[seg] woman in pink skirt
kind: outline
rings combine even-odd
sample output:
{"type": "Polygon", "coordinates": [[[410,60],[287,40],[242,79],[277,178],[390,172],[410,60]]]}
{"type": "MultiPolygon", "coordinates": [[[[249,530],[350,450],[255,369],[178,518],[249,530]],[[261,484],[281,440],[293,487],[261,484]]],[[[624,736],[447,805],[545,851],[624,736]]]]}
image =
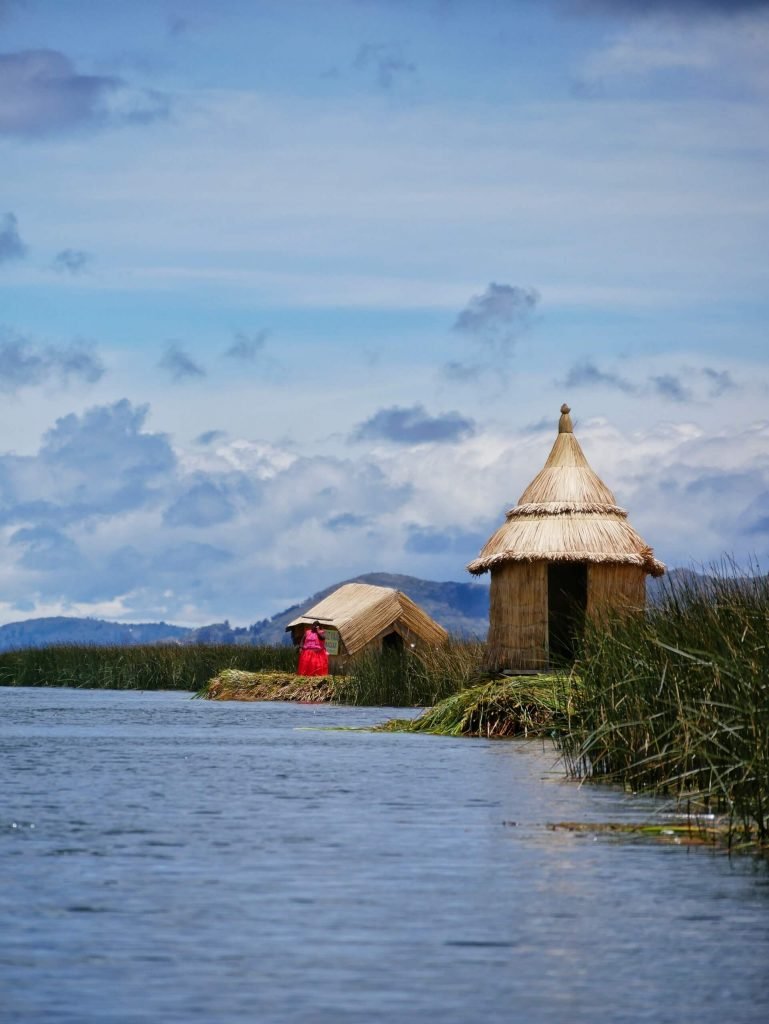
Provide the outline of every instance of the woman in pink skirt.
{"type": "Polygon", "coordinates": [[[319,676],[328,675],[328,656],[325,645],[325,634],[317,620],[304,632],[300,646],[300,651],[297,674],[301,676],[319,676]]]}

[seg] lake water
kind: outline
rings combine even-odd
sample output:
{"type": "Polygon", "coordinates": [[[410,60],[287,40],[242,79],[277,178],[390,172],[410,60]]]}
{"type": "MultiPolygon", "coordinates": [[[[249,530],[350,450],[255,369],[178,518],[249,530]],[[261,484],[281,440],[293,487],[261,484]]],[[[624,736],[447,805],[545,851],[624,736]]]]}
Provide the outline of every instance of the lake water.
{"type": "Polygon", "coordinates": [[[433,1022],[440,1024],[682,1022],[742,1024],[769,1020],[769,879],[765,865],[698,849],[548,830],[552,821],[645,821],[654,805],[605,788],[566,783],[541,742],[468,740],[328,729],[372,724],[396,713],[381,709],[194,701],[187,694],[0,689],[0,1021],[41,1024],[157,1022],[161,1024],[359,1024],[433,1022]]]}

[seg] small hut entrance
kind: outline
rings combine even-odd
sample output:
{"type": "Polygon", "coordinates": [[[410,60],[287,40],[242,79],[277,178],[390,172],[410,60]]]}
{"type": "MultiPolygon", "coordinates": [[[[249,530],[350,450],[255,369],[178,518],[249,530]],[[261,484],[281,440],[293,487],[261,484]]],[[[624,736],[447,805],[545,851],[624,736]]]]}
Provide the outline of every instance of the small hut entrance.
{"type": "Polygon", "coordinates": [[[396,632],[392,632],[385,635],[382,639],[382,647],[383,651],[401,653],[404,649],[404,642],[402,636],[396,632]]]}
{"type": "Polygon", "coordinates": [[[576,654],[577,644],[583,633],[587,602],[587,567],[586,563],[568,562],[557,562],[548,564],[548,636],[550,661],[572,661],[576,654]]]}

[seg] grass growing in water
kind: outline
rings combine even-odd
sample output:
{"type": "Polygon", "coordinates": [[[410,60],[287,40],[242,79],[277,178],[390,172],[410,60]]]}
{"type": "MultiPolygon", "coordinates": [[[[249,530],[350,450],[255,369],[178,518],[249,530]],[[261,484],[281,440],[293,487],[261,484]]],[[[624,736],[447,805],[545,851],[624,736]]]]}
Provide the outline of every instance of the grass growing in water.
{"type": "Polygon", "coordinates": [[[414,720],[393,720],[380,727],[386,731],[411,731],[453,736],[477,736],[496,738],[550,734],[567,728],[573,709],[573,696],[576,684],[573,677],[564,673],[499,679],[463,689],[435,705],[414,720]]]}
{"type": "Polygon", "coordinates": [[[368,651],[355,658],[345,676],[336,678],[336,696],[340,702],[362,706],[429,706],[477,681],[481,675],[485,644],[463,641],[452,638],[445,645],[414,651],[368,651]]]}
{"type": "Polygon", "coordinates": [[[249,671],[271,670],[293,672],[296,666],[296,652],[290,647],[255,647],[223,645],[147,645],[106,647],[91,645],[60,645],[43,648],[34,648],[0,653],[0,686],[62,686],[80,688],[148,690],[199,690],[206,682],[225,668],[236,668],[249,671]]]}
{"type": "Polygon", "coordinates": [[[582,679],[578,714],[563,745],[571,773],[621,781],[634,789],[669,794],[681,800],[693,800],[729,816],[733,837],[767,844],[769,832],[769,579],[756,575],[738,580],[722,571],[704,581],[669,583],[661,603],[644,616],[588,628],[578,670],[582,679]]]}

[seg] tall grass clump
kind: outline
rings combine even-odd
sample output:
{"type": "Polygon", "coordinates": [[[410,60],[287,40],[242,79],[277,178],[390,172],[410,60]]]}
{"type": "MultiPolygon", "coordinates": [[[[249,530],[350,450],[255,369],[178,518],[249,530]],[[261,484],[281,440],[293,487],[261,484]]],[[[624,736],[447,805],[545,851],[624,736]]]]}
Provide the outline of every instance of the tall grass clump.
{"type": "Polygon", "coordinates": [[[343,703],[367,706],[429,706],[477,682],[481,678],[485,644],[451,638],[445,644],[420,650],[386,651],[367,651],[356,657],[349,667],[347,675],[335,679],[336,699],[343,703]]]}
{"type": "Polygon", "coordinates": [[[572,675],[565,673],[548,674],[497,679],[465,688],[445,698],[416,718],[409,720],[395,720],[382,727],[388,731],[424,732],[441,735],[500,738],[554,735],[567,728],[572,710],[572,697],[577,683],[572,675]]]}
{"type": "Polygon", "coordinates": [[[151,690],[198,690],[215,675],[228,668],[250,671],[278,671],[295,672],[297,655],[293,648],[280,646],[186,645],[141,645],[131,646],[57,645],[43,648],[33,648],[0,653],[0,686],[57,686],[81,688],[151,690]]]}
{"type": "Polygon", "coordinates": [[[573,775],[587,774],[623,782],[634,789],[672,795],[729,815],[731,834],[764,843],[769,842],[769,579],[756,574],[739,578],[720,568],[712,575],[668,582],[660,602],[639,616],[588,626],[577,668],[581,678],[579,713],[563,743],[568,765],[573,775]]]}

